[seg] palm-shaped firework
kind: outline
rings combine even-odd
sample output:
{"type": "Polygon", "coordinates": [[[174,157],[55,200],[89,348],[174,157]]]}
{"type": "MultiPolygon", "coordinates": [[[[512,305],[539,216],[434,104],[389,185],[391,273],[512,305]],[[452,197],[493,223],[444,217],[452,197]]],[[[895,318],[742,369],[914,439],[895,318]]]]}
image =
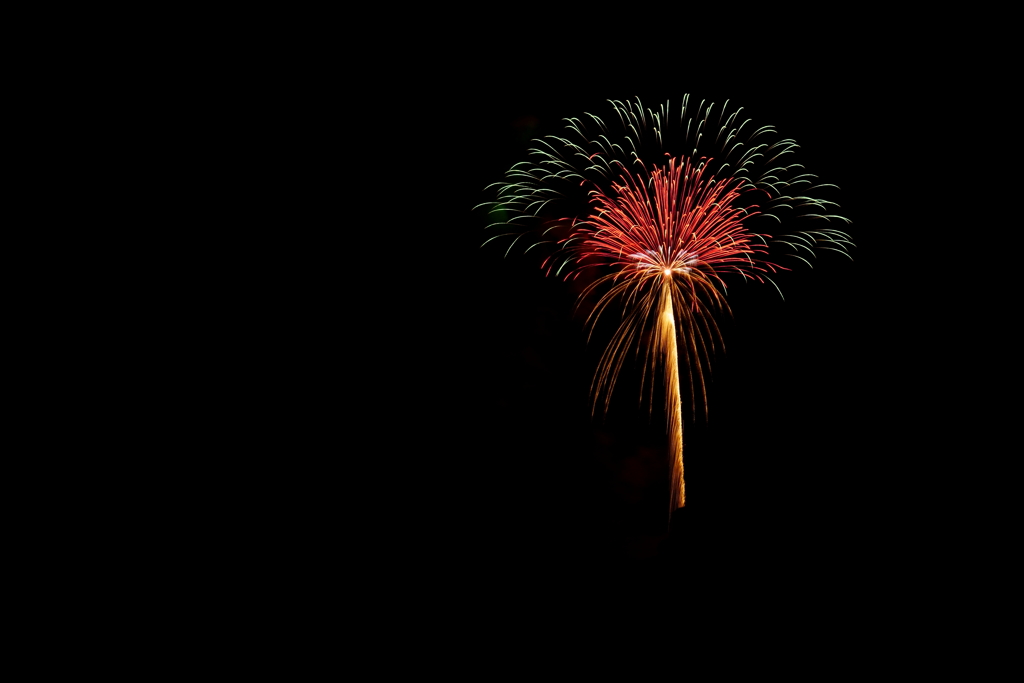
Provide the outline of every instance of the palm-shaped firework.
{"type": "Polygon", "coordinates": [[[544,261],[546,270],[573,279],[592,266],[604,272],[586,287],[580,298],[595,290],[602,294],[588,320],[591,325],[614,304],[620,305],[622,321],[602,357],[593,382],[594,409],[603,397],[606,410],[614,384],[628,354],[641,352],[653,378],[660,367],[665,384],[673,484],[670,502],[672,508],[685,506],[680,361],[684,361],[692,407],[707,407],[703,373],[711,351],[722,342],[711,312],[727,310],[725,277],[730,274],[760,282],[771,282],[770,274],[785,268],[777,263],[790,256],[805,262],[818,248],[846,252],[852,243],[845,232],[829,227],[831,221],[849,222],[826,208],[838,205],[812,195],[827,187],[792,160],[797,144],[791,139],[778,139],[770,126],[755,127],[726,105],[692,106],[687,95],[677,116],[667,103],[654,111],[634,102],[610,101],[616,117],[605,121],[591,114],[566,120],[566,135],[537,139],[526,160],[514,165],[498,185],[497,201],[486,203],[496,221],[487,227],[507,228],[486,241],[510,236],[509,250],[524,239],[532,247],[547,243],[560,247],[544,261]],[[801,224],[804,229],[778,236],[777,228],[801,224]]]}

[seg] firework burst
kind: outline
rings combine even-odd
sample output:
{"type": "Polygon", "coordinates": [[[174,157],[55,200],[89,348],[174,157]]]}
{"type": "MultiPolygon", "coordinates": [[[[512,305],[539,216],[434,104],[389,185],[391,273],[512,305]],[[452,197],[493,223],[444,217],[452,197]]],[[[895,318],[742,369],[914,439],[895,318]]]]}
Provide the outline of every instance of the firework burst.
{"type": "Polygon", "coordinates": [[[836,186],[821,184],[792,159],[797,146],[792,139],[779,139],[771,126],[756,127],[725,105],[692,106],[687,95],[677,116],[667,103],[654,112],[639,103],[612,101],[610,124],[592,114],[566,120],[565,134],[535,140],[526,161],[515,164],[498,185],[497,201],[485,203],[495,220],[488,228],[505,228],[484,243],[506,236],[510,242],[506,255],[520,242],[529,250],[547,244],[555,247],[543,262],[547,272],[574,279],[592,267],[597,275],[580,296],[582,302],[591,292],[601,295],[587,319],[592,331],[600,316],[614,307],[622,319],[601,359],[593,382],[593,407],[607,410],[614,385],[629,354],[643,354],[645,377],[664,377],[672,475],[671,509],[685,505],[680,364],[685,367],[691,410],[707,409],[705,374],[711,352],[723,345],[713,314],[728,311],[726,281],[729,277],[769,283],[788,258],[809,264],[819,248],[847,253],[852,244],[847,234],[829,224],[850,221],[829,211],[837,204],[812,195],[836,186]],[[808,226],[780,234],[786,226],[808,226]]]}

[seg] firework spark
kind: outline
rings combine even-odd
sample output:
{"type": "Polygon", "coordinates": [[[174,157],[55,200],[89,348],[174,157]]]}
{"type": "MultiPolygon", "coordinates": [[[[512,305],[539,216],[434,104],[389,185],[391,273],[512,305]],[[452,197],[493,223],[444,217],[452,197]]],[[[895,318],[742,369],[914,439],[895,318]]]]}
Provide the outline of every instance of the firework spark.
{"type": "Polygon", "coordinates": [[[547,272],[573,279],[590,267],[600,273],[584,290],[579,300],[596,291],[601,295],[588,320],[592,334],[597,319],[615,303],[623,318],[600,361],[593,383],[594,410],[600,402],[607,411],[613,387],[629,353],[641,353],[652,378],[660,373],[665,383],[672,474],[671,509],[685,505],[680,362],[685,365],[692,410],[708,408],[704,375],[711,352],[723,344],[713,314],[727,310],[725,276],[773,283],[769,275],[786,268],[778,263],[790,256],[805,262],[820,248],[846,253],[853,244],[845,232],[828,226],[831,221],[850,222],[828,210],[837,204],[811,196],[812,191],[836,186],[819,184],[791,158],[798,145],[791,139],[777,139],[771,126],[751,127],[749,118],[738,124],[741,109],[729,113],[728,104],[691,107],[686,95],[677,119],[667,103],[654,112],[639,103],[610,101],[616,117],[610,126],[596,116],[566,119],[566,135],[537,139],[526,160],[513,166],[498,187],[498,201],[485,203],[497,219],[490,227],[509,229],[490,238],[511,237],[508,251],[525,238],[529,249],[548,243],[558,248],[543,262],[547,272]],[[820,222],[823,227],[779,235],[774,232],[783,225],[809,220],[820,222]],[[654,157],[647,165],[641,155],[654,157]]]}

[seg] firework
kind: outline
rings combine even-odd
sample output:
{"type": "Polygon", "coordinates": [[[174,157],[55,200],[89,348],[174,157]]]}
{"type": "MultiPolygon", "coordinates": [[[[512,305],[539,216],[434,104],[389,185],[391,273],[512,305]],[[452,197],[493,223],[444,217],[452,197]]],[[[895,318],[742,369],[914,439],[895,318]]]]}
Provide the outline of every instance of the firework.
{"type": "Polygon", "coordinates": [[[506,236],[510,243],[506,254],[522,242],[528,250],[546,244],[555,247],[543,262],[546,271],[569,279],[596,268],[594,280],[584,288],[580,302],[593,292],[601,295],[587,319],[592,333],[597,320],[611,308],[621,313],[621,322],[601,358],[592,386],[593,407],[607,410],[614,385],[629,354],[643,354],[645,378],[664,378],[672,479],[670,508],[685,506],[681,381],[686,376],[692,410],[708,409],[704,376],[712,352],[723,345],[714,314],[727,311],[727,277],[775,284],[770,277],[790,258],[809,264],[817,249],[831,249],[847,255],[852,243],[846,233],[830,225],[850,221],[831,212],[838,205],[812,195],[836,186],[817,183],[793,158],[797,145],[792,139],[779,139],[771,126],[756,127],[737,110],[702,102],[694,108],[686,95],[677,115],[667,102],[654,111],[637,102],[610,101],[613,113],[606,121],[592,114],[566,120],[565,134],[535,140],[526,161],[515,164],[497,186],[497,201],[485,203],[495,220],[487,229],[500,228],[486,243],[506,236]]]}

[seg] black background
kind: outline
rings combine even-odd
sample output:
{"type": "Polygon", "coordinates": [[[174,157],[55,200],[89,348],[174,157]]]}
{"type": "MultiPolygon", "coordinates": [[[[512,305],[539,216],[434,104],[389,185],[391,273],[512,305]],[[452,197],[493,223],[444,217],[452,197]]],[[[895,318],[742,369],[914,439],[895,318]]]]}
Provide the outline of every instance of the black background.
{"type": "Polygon", "coordinates": [[[792,30],[701,41],[641,36],[627,42],[566,28],[553,35],[527,26],[495,32],[481,25],[469,34],[381,47],[394,60],[371,67],[366,89],[347,80],[354,66],[313,67],[294,89],[325,93],[298,106],[310,110],[310,128],[295,135],[309,163],[296,170],[302,190],[289,219],[309,242],[270,260],[288,274],[266,286],[277,316],[266,331],[283,358],[266,387],[271,425],[250,425],[264,455],[245,466],[262,491],[252,494],[262,525],[300,565],[331,572],[360,567],[400,574],[414,595],[477,594],[511,607],[520,599],[575,593],[599,603],[711,594],[769,596],[810,606],[825,598],[855,602],[883,585],[910,584],[917,557],[935,555],[958,518],[948,512],[956,474],[943,466],[933,425],[944,418],[925,347],[934,337],[917,264],[920,230],[905,127],[892,117],[918,105],[921,87],[904,80],[907,64],[866,57],[858,42],[792,30]],[[563,117],[605,112],[607,99],[678,103],[684,94],[732,105],[800,143],[800,161],[825,182],[838,184],[839,213],[851,219],[852,261],[834,253],[777,278],[784,300],[771,287],[737,284],[728,291],[733,317],[720,320],[727,352],[714,357],[707,415],[685,420],[687,507],[670,517],[664,425],[635,404],[627,379],[607,417],[590,415],[589,389],[602,342],[587,343],[571,287],[543,275],[535,258],[484,243],[486,214],[472,207],[495,197],[484,189],[524,156],[531,137],[560,133],[563,117]],[[326,95],[333,77],[344,84],[326,95]]]}

